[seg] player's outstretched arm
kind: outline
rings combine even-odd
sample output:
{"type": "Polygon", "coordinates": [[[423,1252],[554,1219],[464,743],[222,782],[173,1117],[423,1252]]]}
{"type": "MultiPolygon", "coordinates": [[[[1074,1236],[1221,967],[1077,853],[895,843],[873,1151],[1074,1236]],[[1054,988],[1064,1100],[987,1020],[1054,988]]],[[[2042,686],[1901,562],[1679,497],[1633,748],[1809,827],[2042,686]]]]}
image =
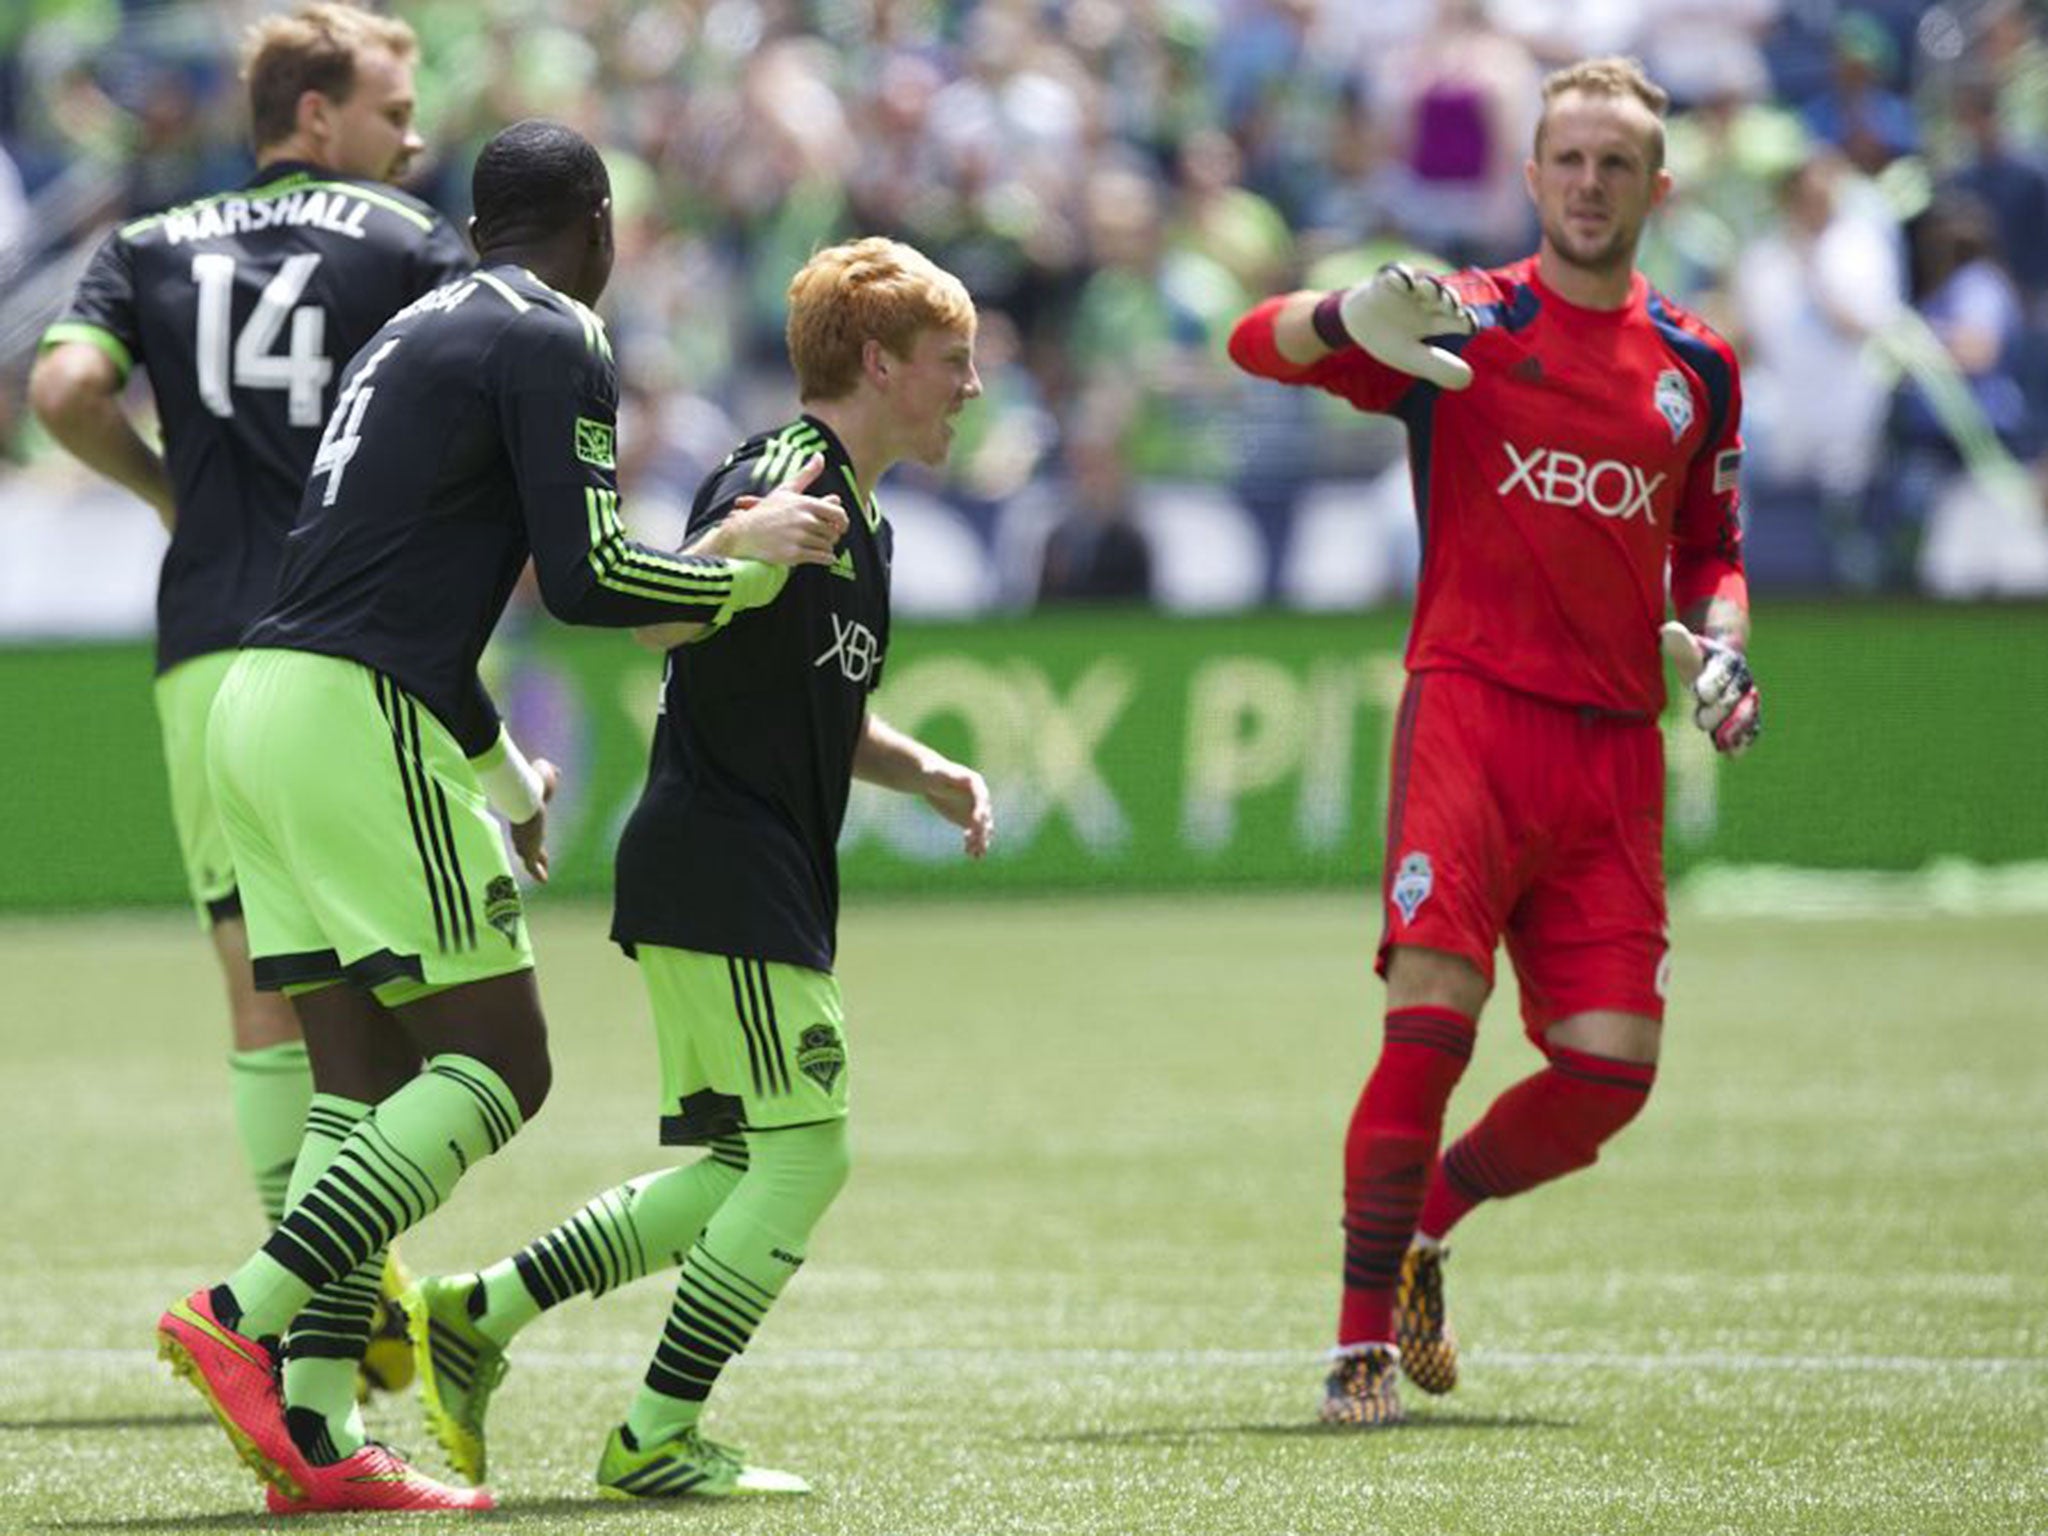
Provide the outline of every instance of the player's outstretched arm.
{"type": "MultiPolygon", "coordinates": [[[[737,498],[730,513],[683,547],[685,555],[747,560],[780,569],[807,564],[829,565],[848,526],[848,517],[836,494],[816,498],[807,492],[824,468],[824,456],[814,453],[788,480],[764,497],[748,495],[737,498]]],[[[697,640],[716,628],[711,623],[683,621],[636,627],[634,635],[643,646],[662,651],[697,640]]]]}
{"type": "Polygon", "coordinates": [[[1463,359],[1428,339],[1474,335],[1478,317],[1442,281],[1400,263],[1389,263],[1367,279],[1318,303],[1313,324],[1326,341],[1332,340],[1332,317],[1345,335],[1380,362],[1447,390],[1462,390],[1472,383],[1472,369],[1463,359]]]}
{"type": "Polygon", "coordinates": [[[962,830],[962,849],[969,858],[983,858],[992,843],[995,829],[992,805],[986,783],[977,771],[958,763],[891,726],[870,711],[865,720],[863,734],[855,752],[853,770],[857,778],[898,792],[921,795],[933,809],[962,830]]]}
{"type": "Polygon", "coordinates": [[[121,369],[108,354],[88,343],[65,340],[47,348],[36,361],[29,382],[29,400],[38,419],[60,445],[89,468],[135,494],[156,512],[167,531],[176,525],[171,482],[161,455],[144,441],[120,404],[121,369]]]}
{"type": "MultiPolygon", "coordinates": [[[[1327,292],[1304,290],[1261,303],[1236,322],[1228,344],[1232,362],[1248,373],[1289,383],[1302,382],[1302,374],[1333,354],[1357,347],[1385,367],[1443,389],[1461,390],[1471,383],[1472,370],[1457,354],[1431,341],[1473,335],[1479,326],[1476,313],[1442,282],[1405,265],[1391,263],[1360,284],[1327,292]]],[[[1363,410],[1383,410],[1386,401],[1365,398],[1340,390],[1363,410]]]]}
{"type": "Polygon", "coordinates": [[[838,544],[849,526],[847,515],[836,494],[820,498],[805,494],[825,468],[823,454],[812,454],[789,479],[765,497],[741,496],[726,517],[685,546],[684,553],[750,559],[773,565],[832,564],[838,544]]]}
{"type": "Polygon", "coordinates": [[[1661,626],[1661,646],[1679,677],[1693,695],[1693,720],[1710,738],[1717,751],[1737,757],[1753,744],[1762,731],[1760,694],[1744,653],[1748,632],[1747,613],[1724,602],[1708,602],[1687,612],[1690,623],[1673,620],[1661,626]]]}

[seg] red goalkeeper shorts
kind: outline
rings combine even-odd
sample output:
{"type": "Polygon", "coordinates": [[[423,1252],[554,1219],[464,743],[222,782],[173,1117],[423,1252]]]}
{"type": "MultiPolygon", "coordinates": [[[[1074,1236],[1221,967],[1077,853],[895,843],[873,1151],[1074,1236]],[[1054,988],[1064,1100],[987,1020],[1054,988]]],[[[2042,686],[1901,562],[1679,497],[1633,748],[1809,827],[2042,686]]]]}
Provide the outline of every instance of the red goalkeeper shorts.
{"type": "Polygon", "coordinates": [[[1589,1010],[1616,1010],[1662,1020],[1668,937],[1662,854],[1664,775],[1661,733],[1656,723],[1541,700],[1463,673],[1433,671],[1411,675],[1398,720],[1392,757],[1383,894],[1386,923],[1377,958],[1383,976],[1392,946],[1408,945],[1451,952],[1472,961],[1492,984],[1494,951],[1503,937],[1520,986],[1524,1023],[1532,1038],[1564,1018],[1589,1010]]]}

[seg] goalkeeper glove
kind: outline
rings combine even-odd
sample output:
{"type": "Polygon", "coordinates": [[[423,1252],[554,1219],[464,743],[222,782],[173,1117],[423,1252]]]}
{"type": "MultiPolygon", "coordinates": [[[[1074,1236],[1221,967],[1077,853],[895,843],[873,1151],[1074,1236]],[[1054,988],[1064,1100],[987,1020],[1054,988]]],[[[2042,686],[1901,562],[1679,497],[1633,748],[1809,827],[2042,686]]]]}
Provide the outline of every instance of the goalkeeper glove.
{"type": "Polygon", "coordinates": [[[1447,390],[1464,390],[1473,380],[1472,367],[1450,351],[1427,343],[1425,337],[1470,336],[1477,331],[1477,315],[1439,280],[1398,263],[1384,266],[1370,278],[1340,293],[1336,307],[1345,332],[1364,350],[1384,364],[1447,390]]]}
{"type": "Polygon", "coordinates": [[[1694,696],[1693,721],[1708,734],[1716,750],[1732,757],[1740,754],[1754,742],[1762,730],[1760,695],[1743,653],[1730,643],[1691,632],[1684,624],[1674,621],[1665,623],[1660,630],[1662,649],[1694,696]]]}

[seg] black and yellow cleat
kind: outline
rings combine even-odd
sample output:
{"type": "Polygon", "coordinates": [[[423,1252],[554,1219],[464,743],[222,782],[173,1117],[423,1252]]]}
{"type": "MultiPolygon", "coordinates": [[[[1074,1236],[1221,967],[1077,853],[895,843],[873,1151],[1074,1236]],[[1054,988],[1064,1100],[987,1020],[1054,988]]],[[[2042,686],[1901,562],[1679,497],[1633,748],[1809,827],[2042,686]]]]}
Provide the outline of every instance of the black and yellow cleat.
{"type": "Polygon", "coordinates": [[[400,1299],[413,1281],[394,1251],[387,1251],[369,1338],[359,1368],[357,1386],[358,1401],[367,1401],[372,1392],[397,1393],[412,1385],[415,1375],[415,1356],[408,1328],[408,1316],[400,1299]]]}
{"type": "Polygon", "coordinates": [[[1449,1325],[1444,1301],[1442,1269],[1449,1249],[1412,1244],[1404,1256],[1395,1297],[1394,1322],[1403,1372],[1418,1389],[1433,1395],[1447,1394],[1458,1384],[1457,1338],[1449,1325]]]}
{"type": "Polygon", "coordinates": [[[1394,1345],[1370,1344],[1338,1352],[1326,1381],[1318,1415],[1325,1424],[1361,1429],[1388,1426],[1401,1422],[1406,1414],[1395,1387],[1401,1358],[1394,1345]]]}
{"type": "Polygon", "coordinates": [[[750,1465],[740,1451],[702,1437],[695,1429],[685,1429],[672,1438],[642,1449],[622,1425],[609,1435],[596,1475],[601,1497],[633,1500],[801,1495],[811,1492],[810,1483],[794,1473],[750,1465]]]}
{"type": "Polygon", "coordinates": [[[473,1274],[447,1277],[424,1276],[409,1292],[405,1302],[424,1418],[458,1474],[474,1484],[482,1481],[487,1467],[486,1418],[491,1398],[510,1365],[503,1348],[480,1331],[468,1310],[468,1299],[478,1282],[473,1274]]]}

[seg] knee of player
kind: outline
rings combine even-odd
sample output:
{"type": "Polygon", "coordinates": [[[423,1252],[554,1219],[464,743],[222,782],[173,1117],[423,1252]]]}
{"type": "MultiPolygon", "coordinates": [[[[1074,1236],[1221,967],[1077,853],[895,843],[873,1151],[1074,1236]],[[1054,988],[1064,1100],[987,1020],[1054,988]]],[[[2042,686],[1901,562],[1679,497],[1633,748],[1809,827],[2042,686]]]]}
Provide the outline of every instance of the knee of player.
{"type": "Polygon", "coordinates": [[[851,1175],[852,1163],[849,1140],[846,1134],[846,1122],[841,1121],[834,1123],[837,1133],[828,1156],[827,1169],[830,1193],[834,1197],[843,1190],[851,1175]]]}
{"type": "Polygon", "coordinates": [[[1595,1147],[1630,1123],[1646,1106],[1657,1076],[1656,1062],[1606,1057],[1552,1045],[1548,1050],[1550,1076],[1556,1078],[1559,1091],[1553,1109],[1559,1134],[1578,1136],[1595,1147]]]}
{"type": "Polygon", "coordinates": [[[845,1186],[852,1168],[845,1121],[833,1121],[766,1132],[750,1137],[752,1156],[748,1177],[774,1189],[779,1201],[795,1211],[800,1209],[811,1222],[821,1216],[845,1186]]]}
{"type": "Polygon", "coordinates": [[[501,1073],[514,1098],[524,1122],[530,1122],[538,1113],[546,1101],[552,1086],[552,1062],[545,1048],[524,1054],[501,1073]]]}
{"type": "Polygon", "coordinates": [[[817,1133],[805,1151],[809,1175],[808,1182],[821,1209],[832,1201],[844,1188],[851,1175],[851,1152],[844,1119],[807,1129],[817,1133]]]}

